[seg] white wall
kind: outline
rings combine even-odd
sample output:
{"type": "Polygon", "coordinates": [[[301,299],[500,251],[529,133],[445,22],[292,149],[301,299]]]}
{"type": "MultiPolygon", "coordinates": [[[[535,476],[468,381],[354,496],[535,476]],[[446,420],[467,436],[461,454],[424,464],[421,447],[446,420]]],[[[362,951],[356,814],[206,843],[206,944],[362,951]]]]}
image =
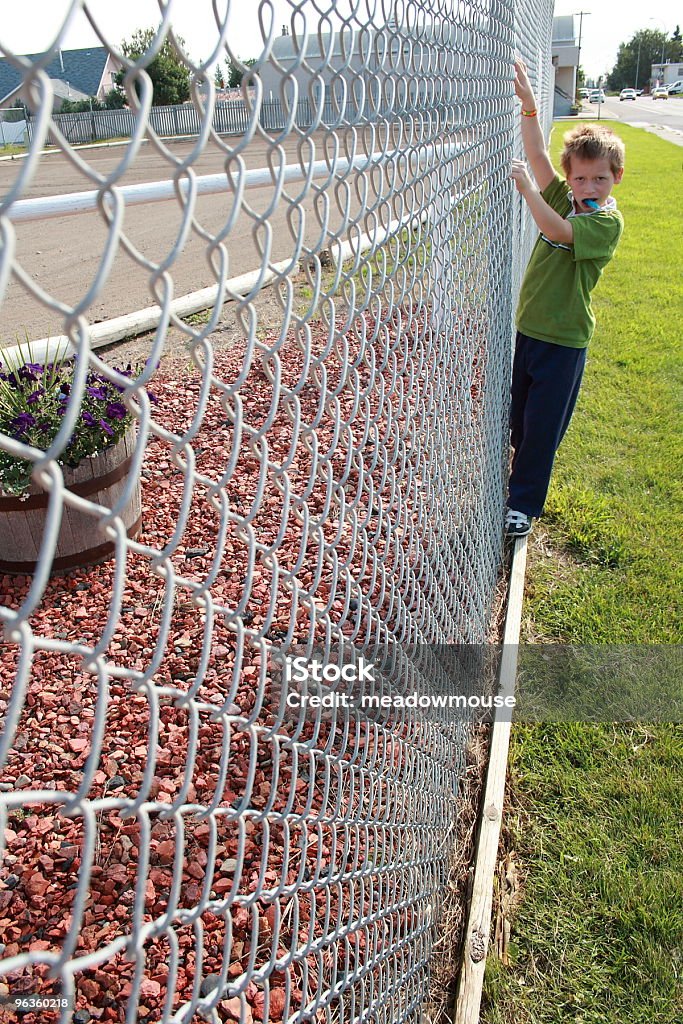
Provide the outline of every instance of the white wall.
{"type": "Polygon", "coordinates": [[[675,62],[677,63],[653,64],[651,68],[651,79],[653,83],[658,80],[660,84],[669,85],[678,80],[683,78],[683,62],[675,62]]]}
{"type": "Polygon", "coordinates": [[[21,145],[25,144],[26,121],[22,120],[13,122],[3,122],[0,118],[0,146],[11,145],[21,145]]]}

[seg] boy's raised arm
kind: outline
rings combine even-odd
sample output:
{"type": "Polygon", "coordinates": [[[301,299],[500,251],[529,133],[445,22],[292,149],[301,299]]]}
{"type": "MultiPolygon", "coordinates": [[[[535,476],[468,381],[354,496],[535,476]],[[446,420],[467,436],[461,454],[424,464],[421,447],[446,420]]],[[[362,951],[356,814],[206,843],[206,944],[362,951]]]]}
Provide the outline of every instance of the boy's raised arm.
{"type": "Polygon", "coordinates": [[[521,102],[522,118],[522,138],[525,154],[534,176],[537,186],[541,191],[549,185],[555,176],[555,171],[548,155],[545,142],[536,111],[536,101],[524,62],[520,59],[516,59],[514,66],[515,76],[514,82],[515,92],[521,102]]]}

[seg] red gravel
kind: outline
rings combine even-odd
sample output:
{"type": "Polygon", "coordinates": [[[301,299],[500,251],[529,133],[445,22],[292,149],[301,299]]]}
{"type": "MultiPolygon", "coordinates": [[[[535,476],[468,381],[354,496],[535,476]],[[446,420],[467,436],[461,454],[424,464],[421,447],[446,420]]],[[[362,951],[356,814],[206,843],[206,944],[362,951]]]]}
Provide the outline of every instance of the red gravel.
{"type": "MultiPolygon", "coordinates": [[[[36,954],[33,967],[20,968],[7,979],[10,989],[59,993],[59,980],[47,980],[47,962],[77,933],[72,960],[96,952],[98,962],[75,970],[76,1005],[100,1021],[124,1021],[132,999],[138,1020],[160,1020],[166,998],[175,1012],[192,997],[194,980],[225,972],[244,994],[219,1003],[220,1020],[281,1020],[315,1000],[323,965],[329,982],[334,957],[328,943],[312,954],[310,945],[324,935],[319,915],[348,913],[349,889],[315,880],[316,866],[338,867],[348,825],[324,819],[331,807],[315,768],[293,763],[292,751],[264,696],[269,641],[323,639],[330,623],[362,635],[391,613],[390,581],[408,547],[420,497],[403,493],[403,519],[392,521],[390,478],[378,468],[359,473],[360,456],[372,466],[372,452],[415,428],[403,360],[420,361],[418,332],[358,341],[375,323],[360,321],[332,349],[323,323],[312,325],[311,364],[293,339],[268,356],[238,348],[215,355],[214,378],[203,418],[191,441],[197,476],[187,517],[181,516],[188,448],[175,455],[165,435],[149,438],[143,472],[143,531],[137,541],[151,552],[129,554],[120,608],[112,606],[115,561],[51,579],[29,623],[34,636],[94,649],[114,622],[98,676],[75,651],[37,651],[32,661],[12,750],[0,778],[2,789],[50,790],[71,795],[52,803],[34,798],[8,812],[0,887],[0,955],[36,954]],[[351,513],[341,518],[338,498],[343,474],[345,501],[354,503],[358,536],[369,541],[369,559],[352,543],[351,513]],[[140,960],[127,959],[119,939],[146,929],[138,944],[140,960]],[[226,529],[220,549],[221,502],[206,491],[222,481],[226,529]],[[142,675],[155,666],[146,682],[107,672],[124,669],[142,675]],[[168,576],[175,574],[175,588],[153,570],[154,554],[168,576]],[[392,393],[377,386],[378,376],[405,386],[392,393]],[[60,813],[73,794],[81,792],[72,817],[60,813]],[[274,971],[273,962],[294,953],[291,965],[274,971]],[[260,986],[247,980],[270,965],[260,986]],[[84,907],[76,906],[78,888],[88,892],[84,907]],[[94,734],[98,712],[104,725],[100,741],[94,734]],[[104,796],[108,805],[82,813],[104,796]],[[282,887],[298,887],[295,901],[282,887]]],[[[190,430],[200,399],[202,375],[190,365],[167,364],[154,379],[154,423],[177,435],[190,430]]],[[[399,769],[412,736],[402,726],[392,737],[363,735],[363,749],[399,769]]],[[[362,958],[366,943],[405,932],[406,920],[393,913],[378,927],[354,929],[353,956],[362,958]]],[[[1,653],[0,713],[6,714],[21,647],[6,642],[1,653]]],[[[6,606],[19,609],[29,592],[30,578],[0,577],[6,606]]],[[[367,828],[355,827],[353,861],[362,866],[370,848],[367,828]]],[[[430,362],[423,357],[416,384],[426,392],[430,386],[430,362]]],[[[59,1020],[56,1011],[24,1015],[25,1024],[59,1020]]],[[[321,751],[330,737],[330,722],[320,721],[315,746],[321,751]]],[[[328,751],[343,753],[342,740],[334,735],[328,751]]],[[[372,909],[369,894],[355,912],[372,909]]],[[[480,394],[480,366],[472,394],[480,394]]],[[[311,721],[300,738],[314,735],[311,721]]],[[[353,728],[345,751],[354,750],[353,728]]]]}

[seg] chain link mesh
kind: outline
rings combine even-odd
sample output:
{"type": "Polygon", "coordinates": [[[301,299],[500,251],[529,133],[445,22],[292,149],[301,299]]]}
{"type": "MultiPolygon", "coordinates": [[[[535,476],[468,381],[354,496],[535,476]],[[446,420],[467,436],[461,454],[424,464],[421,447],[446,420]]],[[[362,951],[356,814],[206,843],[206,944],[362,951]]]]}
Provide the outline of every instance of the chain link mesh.
{"type": "Polygon", "coordinates": [[[65,997],[69,1008],[36,1010],[35,1020],[142,1020],[418,1021],[457,823],[456,806],[468,716],[402,708],[377,715],[285,707],[272,659],[294,653],[334,664],[356,650],[371,651],[394,688],[442,687],[442,650],[450,648],[468,680],[480,673],[501,557],[513,300],[533,230],[509,181],[510,158],[519,150],[512,92],[514,50],[526,59],[549,114],[551,4],[431,0],[389,3],[287,3],[289,36],[275,36],[272,4],[261,0],[262,47],[229,124],[217,111],[211,61],[237,57],[228,19],[216,15],[214,51],[202,67],[189,62],[196,135],[179,146],[163,140],[169,115],[153,111],[147,65],[167,39],[181,52],[168,3],[151,50],[133,65],[100,33],[101,42],[126,65],[130,140],[104,156],[72,147],[69,123],[52,114],[52,86],[46,70],[63,41],[35,61],[4,52],[23,80],[22,96],[33,112],[28,157],[2,166],[0,278],[8,329],[64,336],[79,358],[61,429],[46,453],[0,433],[0,449],[34,462],[34,484],[49,495],[30,573],[3,577],[2,708],[0,967],[10,991],[65,997]],[[108,506],[72,488],[58,461],[78,423],[91,370],[116,384],[137,425],[124,476],[108,506]],[[161,308],[144,367],[129,377],[116,370],[117,352],[96,353],[92,345],[95,314],[129,313],[140,290],[161,308]],[[61,522],[71,510],[85,512],[114,554],[103,564],[50,576],[61,522]],[[58,286],[33,257],[36,224],[73,256],[93,243],[99,256],[58,286]],[[215,299],[204,318],[182,316],[173,301],[184,290],[216,284],[215,299]],[[141,484],[142,528],[135,535],[123,515],[141,484]],[[156,199],[158,236],[144,235],[156,199]],[[258,270],[244,295],[233,278],[258,270]],[[230,331],[221,319],[227,299],[235,313],[230,331]],[[91,191],[77,217],[73,193],[91,191]],[[58,154],[42,155],[48,135],[58,154]],[[172,183],[137,192],[148,181],[172,183]]]}

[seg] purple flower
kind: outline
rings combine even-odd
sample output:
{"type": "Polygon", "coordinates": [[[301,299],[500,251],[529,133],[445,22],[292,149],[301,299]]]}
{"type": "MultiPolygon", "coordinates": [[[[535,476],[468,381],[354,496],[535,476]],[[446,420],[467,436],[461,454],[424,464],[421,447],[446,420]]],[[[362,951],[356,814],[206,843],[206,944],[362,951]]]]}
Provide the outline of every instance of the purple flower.
{"type": "Polygon", "coordinates": [[[104,432],[109,436],[113,436],[114,432],[108,423],[103,418],[98,421],[104,432]]]}
{"type": "Polygon", "coordinates": [[[29,412],[22,412],[17,417],[10,421],[10,427],[15,428],[15,438],[17,438],[25,433],[31,426],[35,425],[36,421],[34,417],[29,412]]]}
{"type": "Polygon", "coordinates": [[[106,400],[108,396],[106,388],[102,387],[87,387],[86,391],[89,396],[102,400],[106,400]]]}
{"type": "Polygon", "coordinates": [[[59,400],[63,402],[68,398],[71,389],[71,385],[65,382],[60,385],[59,400]]]}
{"type": "Polygon", "coordinates": [[[43,367],[38,364],[25,364],[18,368],[17,375],[20,379],[27,381],[34,381],[38,374],[34,371],[37,367],[38,372],[42,372],[43,367]]]}
{"type": "Polygon", "coordinates": [[[127,408],[121,403],[115,402],[113,403],[109,403],[106,408],[106,414],[109,419],[114,420],[122,420],[126,418],[127,414],[127,408]]]}
{"type": "Polygon", "coordinates": [[[151,391],[147,391],[148,399],[149,397],[150,402],[157,405],[159,400],[158,397],[155,393],[151,391]]]}
{"type": "Polygon", "coordinates": [[[44,369],[43,364],[35,363],[26,364],[27,368],[35,374],[39,375],[43,373],[44,369]]]}
{"type": "Polygon", "coordinates": [[[87,410],[82,411],[82,418],[86,424],[93,427],[96,423],[95,417],[87,410]]]}
{"type": "Polygon", "coordinates": [[[30,395],[26,398],[27,404],[35,404],[45,392],[43,388],[39,388],[30,395]]]}

